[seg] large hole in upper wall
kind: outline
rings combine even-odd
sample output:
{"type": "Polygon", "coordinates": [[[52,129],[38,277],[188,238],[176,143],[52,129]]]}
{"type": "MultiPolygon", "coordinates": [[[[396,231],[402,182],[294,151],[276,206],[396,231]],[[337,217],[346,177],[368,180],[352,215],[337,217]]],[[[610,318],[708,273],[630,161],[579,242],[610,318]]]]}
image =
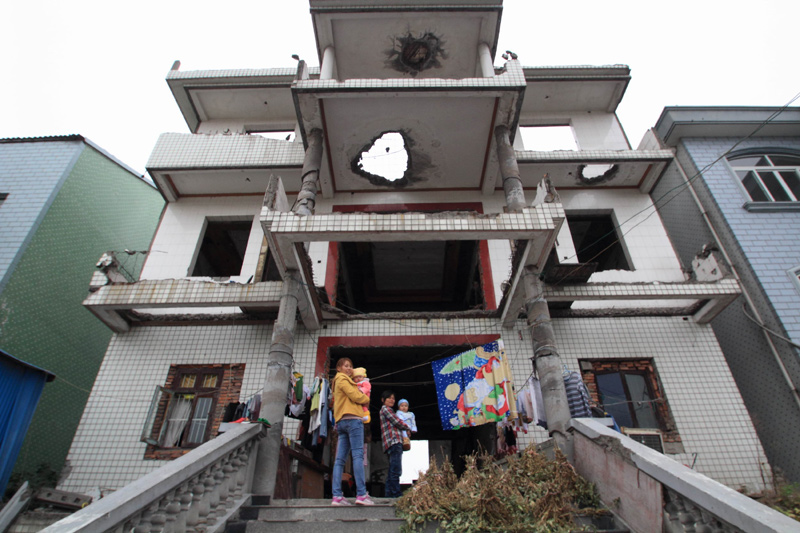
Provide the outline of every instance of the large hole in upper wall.
{"type": "Polygon", "coordinates": [[[404,177],[409,167],[409,156],[404,136],[399,132],[388,131],[383,133],[363,149],[353,163],[353,170],[369,179],[376,185],[396,182],[404,177]]]}

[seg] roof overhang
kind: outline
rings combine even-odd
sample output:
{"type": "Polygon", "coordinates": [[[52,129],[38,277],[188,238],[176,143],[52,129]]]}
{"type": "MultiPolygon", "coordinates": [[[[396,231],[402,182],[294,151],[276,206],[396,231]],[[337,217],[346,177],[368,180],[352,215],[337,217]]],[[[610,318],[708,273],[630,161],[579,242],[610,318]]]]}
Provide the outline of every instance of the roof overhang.
{"type": "Polygon", "coordinates": [[[289,90],[297,69],[287,68],[270,69],[250,69],[195,71],[182,72],[176,69],[170,70],[166,80],[191,132],[196,132],[201,123],[219,121],[224,122],[237,121],[243,123],[247,131],[270,131],[293,130],[296,122],[291,94],[289,90]]]}
{"type": "MultiPolygon", "coordinates": [[[[521,118],[524,122],[529,117],[543,114],[596,111],[614,113],[620,103],[630,81],[630,68],[625,65],[611,65],[607,66],[573,66],[523,67],[526,84],[525,100],[521,110],[521,118]]],[[[522,122],[521,125],[539,125],[522,122]]]]}
{"type": "Polygon", "coordinates": [[[147,170],[162,193],[168,201],[177,201],[180,197],[235,195],[247,195],[262,196],[267,187],[269,177],[273,174],[280,175],[294,192],[300,189],[304,151],[302,143],[264,138],[256,135],[210,135],[165,133],[160,136],[147,164],[147,170]]]}
{"type": "Polygon", "coordinates": [[[368,3],[349,0],[310,0],[311,12],[320,64],[326,48],[332,47],[336,51],[335,78],[340,79],[375,78],[384,79],[397,77],[400,73],[393,66],[391,58],[401,40],[408,37],[417,38],[429,34],[434,35],[442,49],[441,59],[435,68],[418,72],[417,77],[462,78],[479,75],[478,46],[484,42],[489,48],[493,59],[495,55],[502,11],[502,0],[402,0],[373,0],[368,3]]]}
{"type": "Polygon", "coordinates": [[[665,107],[655,126],[655,130],[661,140],[668,146],[676,146],[682,138],[699,137],[769,137],[800,136],[800,108],[796,107],[786,108],[776,107],[665,107]]]}

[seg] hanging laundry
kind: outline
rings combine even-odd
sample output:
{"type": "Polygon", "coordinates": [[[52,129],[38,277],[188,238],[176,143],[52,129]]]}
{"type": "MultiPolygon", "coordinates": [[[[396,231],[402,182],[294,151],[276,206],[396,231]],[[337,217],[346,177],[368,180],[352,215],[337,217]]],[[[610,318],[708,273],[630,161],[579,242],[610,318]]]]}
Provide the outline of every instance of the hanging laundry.
{"type": "Polygon", "coordinates": [[[453,430],[507,419],[512,420],[517,419],[516,400],[513,390],[512,376],[502,340],[498,340],[451,357],[433,361],[432,365],[442,425],[444,430],[453,430]]]}
{"type": "Polygon", "coordinates": [[[540,380],[536,377],[532,377],[528,384],[529,395],[531,403],[532,411],[531,416],[534,423],[547,430],[547,418],[545,410],[540,380]]]}
{"type": "Polygon", "coordinates": [[[304,399],[304,395],[303,374],[298,372],[294,372],[292,376],[293,387],[294,393],[294,400],[292,403],[302,402],[304,399]]]}
{"type": "Polygon", "coordinates": [[[321,398],[321,385],[323,380],[318,376],[314,381],[312,387],[312,392],[310,414],[309,432],[313,433],[321,424],[321,412],[320,408],[321,398]]]}
{"type": "Polygon", "coordinates": [[[254,395],[248,400],[246,410],[246,417],[252,420],[257,420],[259,417],[261,405],[261,393],[254,395]]]}
{"type": "Polygon", "coordinates": [[[303,400],[292,404],[288,406],[289,413],[287,416],[298,419],[301,418],[305,411],[307,404],[310,404],[310,389],[308,386],[303,386],[303,400]]]}
{"type": "Polygon", "coordinates": [[[563,375],[569,408],[572,418],[585,417],[592,417],[589,402],[590,397],[588,391],[585,386],[580,375],[576,370],[563,375]]]}

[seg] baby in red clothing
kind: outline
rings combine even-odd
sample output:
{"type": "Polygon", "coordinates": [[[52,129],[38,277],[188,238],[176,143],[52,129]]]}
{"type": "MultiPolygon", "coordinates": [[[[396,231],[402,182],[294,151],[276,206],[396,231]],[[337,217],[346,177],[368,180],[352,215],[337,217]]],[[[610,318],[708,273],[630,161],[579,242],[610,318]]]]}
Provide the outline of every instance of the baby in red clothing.
{"type": "MultiPolygon", "coordinates": [[[[366,369],[362,367],[358,367],[353,370],[352,378],[359,390],[364,394],[369,397],[371,392],[371,384],[367,376],[366,369]]],[[[364,413],[363,422],[367,425],[371,420],[368,404],[363,406],[364,413]]]]}

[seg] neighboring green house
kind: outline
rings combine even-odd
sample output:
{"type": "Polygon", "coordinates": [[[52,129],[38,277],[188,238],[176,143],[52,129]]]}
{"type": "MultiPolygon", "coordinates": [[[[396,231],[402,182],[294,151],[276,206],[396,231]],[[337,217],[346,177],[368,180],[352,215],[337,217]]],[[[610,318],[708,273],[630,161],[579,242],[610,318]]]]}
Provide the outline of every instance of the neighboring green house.
{"type": "MultiPolygon", "coordinates": [[[[161,194],[141,176],[81,135],[55,137],[0,139],[0,348],[30,363],[51,370],[59,378],[45,388],[15,467],[15,472],[25,479],[54,477],[61,472],[71,442],[112,333],[81,305],[87,294],[86,288],[99,259],[105,251],[148,250],[164,204],[161,194]]],[[[124,265],[136,276],[145,258],[144,254],[124,255],[124,265]]],[[[114,446],[110,443],[97,442],[98,447],[114,446]]]]}

